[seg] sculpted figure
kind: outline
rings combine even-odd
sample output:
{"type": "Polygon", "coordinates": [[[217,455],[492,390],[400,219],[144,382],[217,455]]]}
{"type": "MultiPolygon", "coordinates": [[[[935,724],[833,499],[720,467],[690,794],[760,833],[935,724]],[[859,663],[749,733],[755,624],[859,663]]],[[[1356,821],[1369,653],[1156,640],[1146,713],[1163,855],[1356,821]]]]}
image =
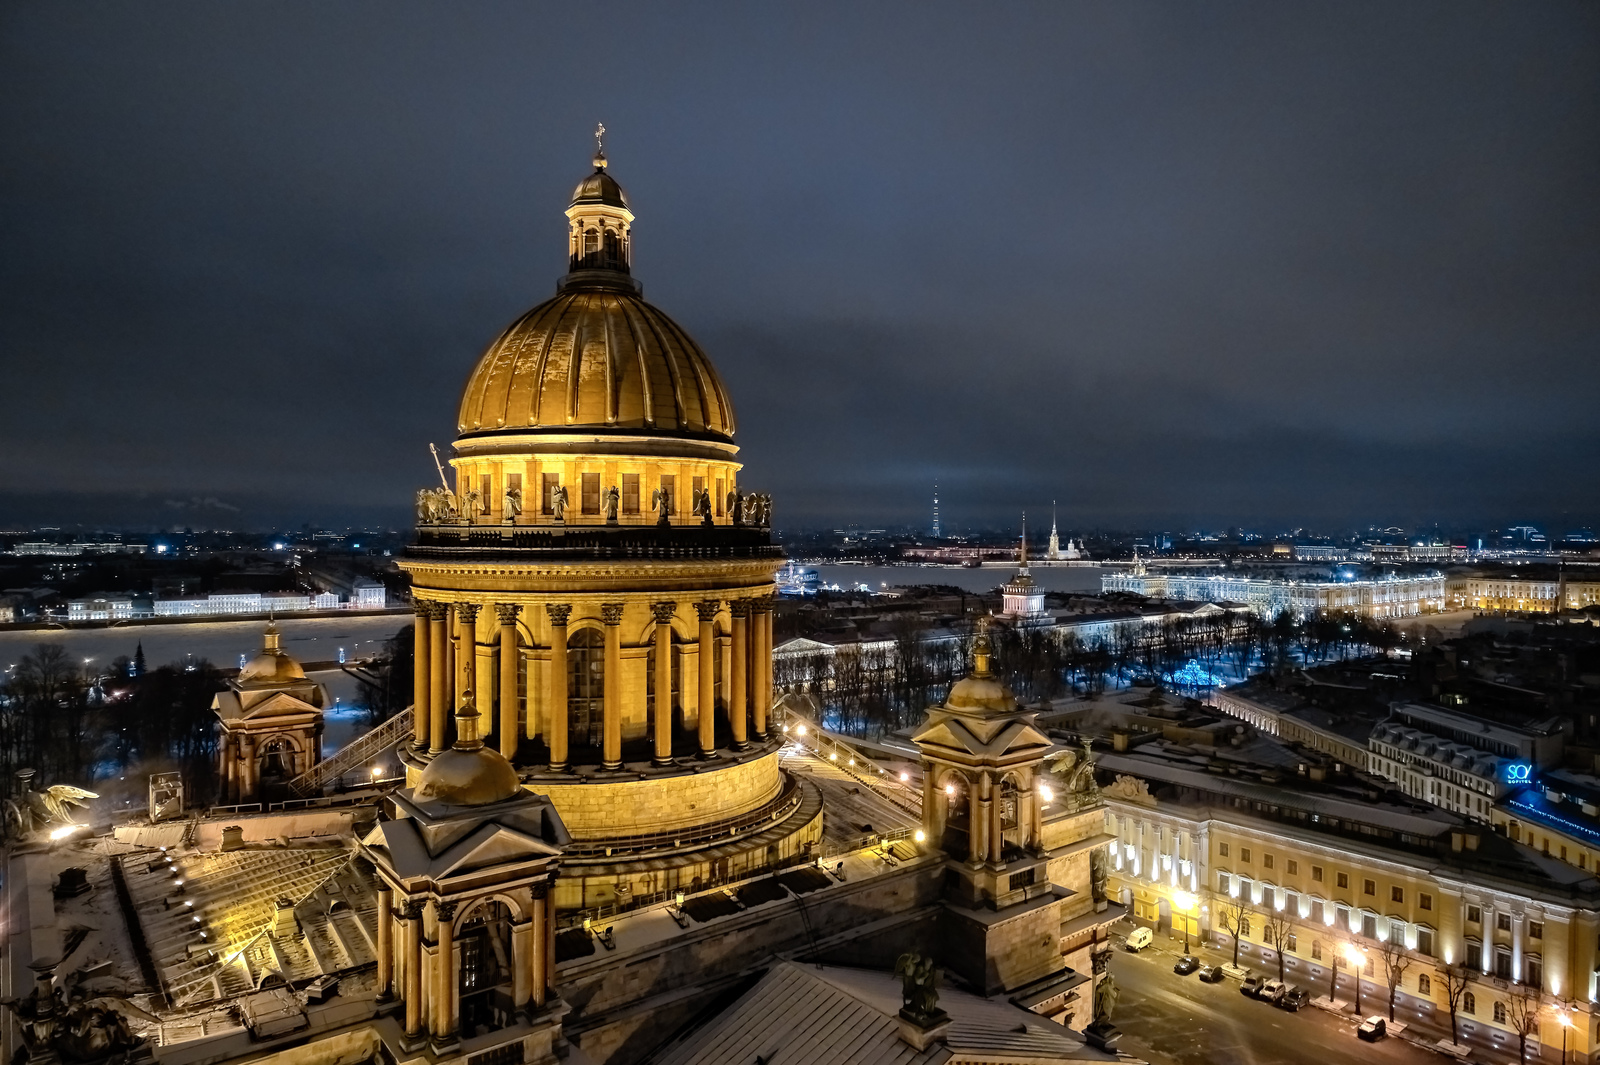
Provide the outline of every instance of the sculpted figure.
{"type": "Polygon", "coordinates": [[[605,519],[609,525],[617,522],[620,503],[620,491],[614,483],[602,494],[602,508],[605,519]]]}
{"type": "Polygon", "coordinates": [[[658,524],[667,526],[670,522],[670,513],[672,508],[671,489],[665,486],[657,488],[652,495],[652,509],[659,511],[658,524]]]}
{"type": "Polygon", "coordinates": [[[431,524],[430,516],[431,510],[431,496],[428,489],[421,489],[416,492],[415,501],[416,522],[420,525],[425,524],[431,524]]]}
{"type": "Polygon", "coordinates": [[[710,490],[702,488],[694,494],[692,513],[701,518],[703,525],[713,525],[713,505],[710,490]]]}
{"type": "Polygon", "coordinates": [[[556,484],[551,487],[551,509],[556,523],[564,523],[565,515],[568,504],[568,492],[564,485],[556,484]]]}
{"type": "Polygon", "coordinates": [[[1106,900],[1107,896],[1106,892],[1108,876],[1107,863],[1107,852],[1105,847],[1097,847],[1091,853],[1091,887],[1093,900],[1098,903],[1106,900]]]}
{"type": "Polygon", "coordinates": [[[480,494],[475,490],[469,490],[466,495],[466,514],[473,515],[480,513],[480,494]]]}
{"type": "Polygon", "coordinates": [[[894,974],[902,980],[903,1012],[921,1018],[930,1018],[939,1012],[937,987],[940,976],[931,958],[926,958],[914,953],[906,953],[897,958],[894,974]]]}
{"type": "Polygon", "coordinates": [[[743,524],[743,504],[744,498],[738,490],[734,489],[727,494],[726,503],[733,526],[739,526],[743,524]]]}
{"type": "Polygon", "coordinates": [[[1094,1018],[1096,1022],[1109,1023],[1120,993],[1112,973],[1108,971],[1101,978],[1094,994],[1094,1018]]]}
{"type": "Polygon", "coordinates": [[[517,486],[507,487],[505,495],[504,508],[507,522],[512,522],[522,514],[523,509],[522,490],[517,486]]]}

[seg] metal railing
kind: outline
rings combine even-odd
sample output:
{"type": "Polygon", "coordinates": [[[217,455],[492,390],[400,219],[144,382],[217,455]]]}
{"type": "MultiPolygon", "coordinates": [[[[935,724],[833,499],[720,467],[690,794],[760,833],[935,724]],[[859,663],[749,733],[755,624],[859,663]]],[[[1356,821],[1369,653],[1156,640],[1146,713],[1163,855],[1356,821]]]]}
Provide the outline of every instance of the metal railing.
{"type": "Polygon", "coordinates": [[[318,796],[328,783],[392,748],[413,730],[414,707],[407,708],[348,744],[330,757],[320,762],[288,783],[289,790],[298,797],[304,799],[318,796]]]}

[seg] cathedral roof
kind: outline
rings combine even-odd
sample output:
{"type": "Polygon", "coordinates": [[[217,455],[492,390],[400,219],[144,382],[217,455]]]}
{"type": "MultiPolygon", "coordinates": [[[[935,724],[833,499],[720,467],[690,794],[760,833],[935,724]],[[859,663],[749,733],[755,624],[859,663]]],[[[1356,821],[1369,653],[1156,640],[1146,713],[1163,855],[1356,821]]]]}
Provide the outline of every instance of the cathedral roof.
{"type": "Polygon", "coordinates": [[[237,675],[239,685],[260,686],[280,684],[306,680],[305,673],[298,662],[281,649],[279,632],[274,622],[269,622],[264,635],[264,646],[262,652],[246,664],[237,675]]]}
{"type": "Polygon", "coordinates": [[[665,314],[610,278],[596,278],[568,284],[560,293],[516,319],[486,350],[469,378],[460,406],[458,429],[463,436],[495,432],[645,430],[731,439],[735,429],[732,405],[718,372],[694,340],[665,314]]]}
{"type": "Polygon", "coordinates": [[[413,801],[438,803],[448,806],[487,806],[518,796],[523,791],[515,769],[499,751],[484,745],[478,734],[479,713],[474,708],[470,691],[464,694],[462,705],[456,716],[458,738],[453,747],[435,755],[424,770],[412,794],[413,801]]]}
{"type": "Polygon", "coordinates": [[[595,160],[596,170],[579,182],[574,191],[571,206],[590,204],[598,204],[629,209],[630,205],[626,195],[619,183],[605,171],[606,162],[603,154],[597,154],[595,160]]]}

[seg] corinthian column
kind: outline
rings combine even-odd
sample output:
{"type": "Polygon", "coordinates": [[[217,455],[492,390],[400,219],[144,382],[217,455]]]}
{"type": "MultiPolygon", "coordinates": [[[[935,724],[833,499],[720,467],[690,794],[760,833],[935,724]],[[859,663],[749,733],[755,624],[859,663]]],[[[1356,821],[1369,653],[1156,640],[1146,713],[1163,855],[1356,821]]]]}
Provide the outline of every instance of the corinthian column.
{"type": "Polygon", "coordinates": [[[695,603],[699,624],[697,660],[698,664],[698,743],[702,759],[714,756],[715,672],[715,618],[720,608],[720,601],[708,600],[695,603]]]}
{"type": "Polygon", "coordinates": [[[655,635],[655,660],[654,683],[655,696],[654,725],[654,764],[658,766],[672,765],[672,623],[677,607],[676,602],[659,602],[651,605],[656,626],[655,635]]]}
{"type": "Polygon", "coordinates": [[[519,645],[516,625],[521,606],[514,604],[498,604],[496,608],[499,625],[499,752],[509,760],[515,757],[520,739],[517,726],[518,708],[519,645]]]}
{"type": "Polygon", "coordinates": [[[448,609],[443,603],[432,603],[430,610],[430,665],[429,669],[430,693],[428,712],[429,723],[427,735],[428,748],[433,754],[442,751],[445,745],[446,715],[450,706],[450,682],[448,662],[449,635],[447,631],[448,609]]]}
{"type": "Polygon", "coordinates": [[[454,1037],[456,1028],[456,1004],[457,990],[454,966],[453,921],[458,904],[454,902],[435,901],[434,905],[437,921],[437,945],[435,978],[433,985],[433,1035],[438,1042],[448,1042],[454,1037]]]}
{"type": "Polygon", "coordinates": [[[422,1008],[423,1002],[421,952],[421,930],[422,906],[420,902],[408,899],[403,908],[405,961],[404,965],[405,985],[405,1035],[414,1040],[424,1036],[426,1027],[422,1008]]]}
{"type": "Polygon", "coordinates": [[[770,598],[764,597],[753,602],[752,631],[754,650],[751,708],[753,728],[758,739],[765,740],[767,735],[767,720],[772,702],[772,635],[773,603],[770,598]]]}
{"type": "Polygon", "coordinates": [[[477,689],[476,678],[476,621],[480,608],[478,603],[458,603],[455,608],[458,624],[457,660],[455,664],[455,706],[460,706],[467,691],[477,689]]]}
{"type": "Polygon", "coordinates": [[[418,599],[414,601],[414,650],[413,663],[414,683],[413,706],[413,745],[418,749],[426,749],[428,745],[429,729],[430,666],[430,646],[432,604],[428,600],[418,599]]]}
{"type": "Polygon", "coordinates": [[[621,659],[620,628],[624,607],[623,603],[604,603],[601,607],[605,641],[605,678],[603,692],[604,725],[603,730],[603,767],[607,769],[621,769],[621,659]]]}
{"type": "Polygon", "coordinates": [[[571,605],[550,603],[545,605],[552,629],[550,660],[547,691],[547,741],[550,752],[551,769],[560,771],[566,768],[568,753],[568,700],[567,647],[568,627],[571,605]]]}
{"type": "Polygon", "coordinates": [[[749,649],[748,641],[750,609],[751,604],[749,599],[735,599],[730,602],[732,617],[732,668],[731,689],[728,712],[734,748],[743,750],[746,746],[746,723],[748,714],[746,696],[749,649]]]}

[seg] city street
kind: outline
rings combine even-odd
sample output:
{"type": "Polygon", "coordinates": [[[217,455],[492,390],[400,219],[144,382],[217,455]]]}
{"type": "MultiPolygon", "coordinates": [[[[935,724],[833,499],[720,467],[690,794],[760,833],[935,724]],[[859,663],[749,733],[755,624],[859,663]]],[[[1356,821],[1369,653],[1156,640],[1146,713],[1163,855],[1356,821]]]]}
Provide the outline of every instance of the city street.
{"type": "MultiPolygon", "coordinates": [[[[1121,993],[1113,1021],[1124,1033],[1118,1050],[1157,1065],[1212,1065],[1219,1062],[1267,1065],[1271,1063],[1313,1062],[1317,1065],[1361,1065],[1437,1063],[1446,1059],[1392,1036],[1372,1045],[1356,1039],[1354,1018],[1338,1018],[1310,1005],[1295,1014],[1240,994],[1240,981],[1231,977],[1218,984],[1202,984],[1195,975],[1180,977],[1171,970],[1182,949],[1168,950],[1162,939],[1137,955],[1120,949],[1120,937],[1111,968],[1121,993]]],[[[1227,961],[1218,951],[1196,951],[1203,962],[1227,961]]]]}

